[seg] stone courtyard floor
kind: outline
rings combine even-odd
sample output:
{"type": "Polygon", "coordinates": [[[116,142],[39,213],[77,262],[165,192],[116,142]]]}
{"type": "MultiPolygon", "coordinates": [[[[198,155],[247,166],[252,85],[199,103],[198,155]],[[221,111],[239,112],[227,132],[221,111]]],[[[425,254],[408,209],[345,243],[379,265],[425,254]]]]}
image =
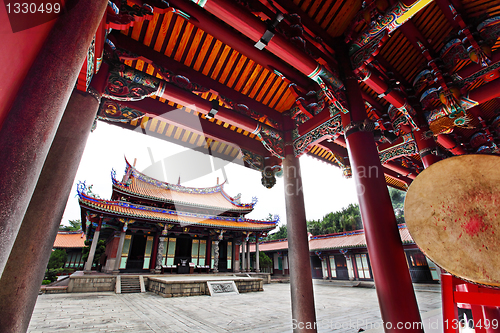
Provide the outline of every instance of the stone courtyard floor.
{"type": "MultiPolygon", "coordinates": [[[[236,295],[164,298],[153,293],[117,294],[111,292],[91,293],[52,294],[39,295],[28,332],[151,332],[292,332],[292,326],[289,283],[264,284],[264,292],[247,293],[236,295]]],[[[375,288],[365,288],[343,287],[315,280],[314,288],[318,332],[357,332],[361,328],[373,332],[382,332],[380,328],[382,323],[375,288]]],[[[422,317],[428,326],[431,321],[439,322],[441,302],[439,289],[435,287],[431,290],[415,291],[422,317]]],[[[441,331],[426,329],[426,333],[441,331]]]]}

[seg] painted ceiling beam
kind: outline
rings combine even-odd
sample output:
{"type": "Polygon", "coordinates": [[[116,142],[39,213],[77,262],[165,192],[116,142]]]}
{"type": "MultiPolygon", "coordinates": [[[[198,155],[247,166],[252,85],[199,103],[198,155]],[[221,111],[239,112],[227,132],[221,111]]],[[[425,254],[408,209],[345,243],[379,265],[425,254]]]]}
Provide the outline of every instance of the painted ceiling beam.
{"type": "MultiPolygon", "coordinates": [[[[202,135],[215,140],[227,143],[233,146],[238,146],[242,148],[253,152],[262,156],[272,156],[260,141],[231,130],[202,118],[186,112],[182,116],[170,114],[173,111],[178,109],[165,103],[149,98],[139,101],[113,101],[125,106],[138,110],[151,117],[157,117],[173,125],[190,131],[197,134],[202,135]]],[[[165,138],[165,135],[160,136],[165,138]]]]}
{"type": "Polygon", "coordinates": [[[340,88],[344,85],[336,76],[327,69],[320,65],[308,54],[304,50],[297,47],[280,34],[269,30],[270,28],[262,21],[245,8],[234,1],[224,0],[207,0],[200,4],[205,10],[214,15],[253,41],[256,48],[265,49],[281,59],[297,70],[318,83],[322,80],[329,85],[336,88],[340,88]],[[267,35],[271,35],[266,39],[267,35]]]}
{"type": "Polygon", "coordinates": [[[193,69],[164,55],[125,35],[120,33],[112,33],[112,39],[116,42],[115,46],[123,48],[144,58],[147,63],[151,62],[155,65],[158,65],[171,71],[178,75],[186,76],[189,80],[198,84],[206,88],[214,90],[219,94],[230,99],[238,104],[243,104],[259,113],[276,121],[281,124],[283,120],[282,114],[267,106],[217,81],[212,79],[193,69]]]}
{"type": "Polygon", "coordinates": [[[310,91],[311,82],[307,77],[287,64],[271,53],[261,51],[254,47],[254,42],[246,38],[215,18],[206,11],[190,1],[182,0],[170,0],[169,4],[190,15],[189,22],[200,29],[210,34],[222,42],[228,45],[235,50],[272,71],[276,70],[287,78],[286,79],[296,84],[306,91],[310,91]]]}
{"type": "Polygon", "coordinates": [[[382,19],[374,24],[368,24],[368,27],[362,32],[358,36],[351,44],[350,49],[350,54],[353,54],[360,50],[378,36],[383,33],[389,34],[400,27],[404,23],[428,5],[432,0],[403,0],[398,2],[387,11],[382,19]]]}

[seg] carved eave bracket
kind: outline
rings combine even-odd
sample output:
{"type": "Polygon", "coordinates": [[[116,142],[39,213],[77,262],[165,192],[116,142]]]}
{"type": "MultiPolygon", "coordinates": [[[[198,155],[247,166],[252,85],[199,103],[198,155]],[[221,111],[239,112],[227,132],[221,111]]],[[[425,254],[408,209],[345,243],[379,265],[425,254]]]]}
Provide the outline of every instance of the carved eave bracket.
{"type": "Polygon", "coordinates": [[[298,130],[294,130],[292,133],[293,145],[293,151],[295,156],[298,157],[304,154],[311,148],[314,143],[327,139],[333,138],[337,136],[342,133],[341,115],[338,112],[337,114],[323,123],[303,135],[299,135],[298,130]]]}
{"type": "Polygon", "coordinates": [[[401,157],[406,156],[414,155],[419,153],[414,137],[412,133],[409,133],[402,136],[403,140],[389,147],[382,150],[379,149],[379,155],[381,163],[383,164],[393,159],[401,157]]]}

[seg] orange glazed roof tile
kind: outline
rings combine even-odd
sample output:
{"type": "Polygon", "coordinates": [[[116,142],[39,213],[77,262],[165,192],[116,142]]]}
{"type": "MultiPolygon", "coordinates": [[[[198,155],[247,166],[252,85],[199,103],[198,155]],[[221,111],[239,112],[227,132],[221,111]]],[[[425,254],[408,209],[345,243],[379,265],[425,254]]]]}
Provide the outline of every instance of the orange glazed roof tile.
{"type": "Polygon", "coordinates": [[[140,205],[122,201],[115,201],[99,199],[91,197],[79,191],[80,200],[79,198],[80,206],[98,212],[100,212],[137,219],[161,222],[170,222],[182,224],[186,226],[196,226],[215,227],[233,229],[258,230],[268,230],[273,229],[276,225],[276,221],[264,221],[254,220],[238,217],[233,217],[219,216],[191,213],[140,205]]]}
{"type": "MultiPolygon", "coordinates": [[[[360,230],[347,233],[314,236],[309,240],[309,247],[310,251],[336,249],[342,249],[366,247],[366,241],[364,231],[360,230]]],[[[259,243],[259,251],[274,251],[286,249],[288,248],[288,243],[286,239],[283,240],[259,243]]],[[[414,242],[408,230],[405,225],[399,225],[398,227],[401,239],[403,244],[409,244],[414,242]]],[[[250,251],[255,251],[255,244],[251,244],[250,251]]]]}
{"type": "Polygon", "coordinates": [[[58,232],[54,243],[53,248],[82,248],[86,245],[84,243],[86,239],[85,234],[81,231],[76,232],[58,232]]]}
{"type": "Polygon", "coordinates": [[[113,189],[119,192],[140,197],[162,202],[166,202],[178,204],[208,208],[225,211],[251,212],[256,202],[256,198],[251,204],[243,204],[227,195],[223,189],[223,185],[218,185],[206,188],[195,188],[172,184],[154,179],[138,171],[127,162],[126,176],[122,182],[120,182],[113,178],[113,189]],[[125,179],[128,173],[128,179],[125,179]]]}

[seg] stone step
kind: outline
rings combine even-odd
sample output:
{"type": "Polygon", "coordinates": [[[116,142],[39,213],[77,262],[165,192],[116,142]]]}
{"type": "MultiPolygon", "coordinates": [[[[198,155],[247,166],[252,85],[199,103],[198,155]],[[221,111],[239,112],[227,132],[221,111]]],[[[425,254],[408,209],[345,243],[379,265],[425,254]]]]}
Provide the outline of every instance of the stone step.
{"type": "Polygon", "coordinates": [[[122,275],[120,285],[121,283],[121,293],[140,293],[141,291],[140,278],[138,277],[123,277],[122,275]]]}

